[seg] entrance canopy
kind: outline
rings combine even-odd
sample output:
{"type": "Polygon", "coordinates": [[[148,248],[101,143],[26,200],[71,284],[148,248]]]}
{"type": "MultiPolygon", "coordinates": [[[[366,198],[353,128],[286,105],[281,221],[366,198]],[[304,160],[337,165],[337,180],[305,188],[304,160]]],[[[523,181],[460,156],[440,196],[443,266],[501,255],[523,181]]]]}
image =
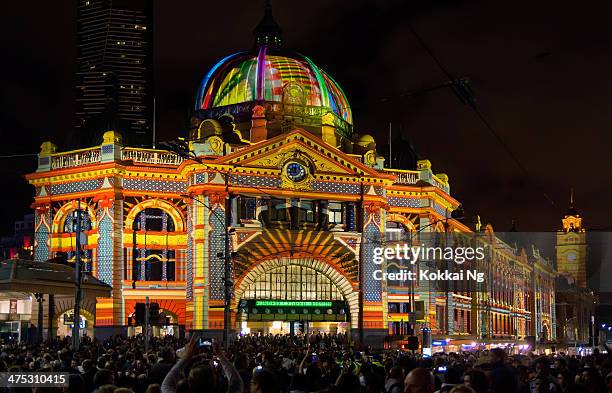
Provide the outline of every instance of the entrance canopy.
{"type": "MultiPolygon", "coordinates": [[[[38,293],[64,295],[74,295],[75,289],[75,269],[69,266],[60,264],[45,262],[39,262],[16,259],[11,259],[0,262],[0,292],[6,293],[7,292],[38,293]]],[[[85,297],[110,297],[112,287],[89,275],[83,275],[82,288],[85,297]]]]}

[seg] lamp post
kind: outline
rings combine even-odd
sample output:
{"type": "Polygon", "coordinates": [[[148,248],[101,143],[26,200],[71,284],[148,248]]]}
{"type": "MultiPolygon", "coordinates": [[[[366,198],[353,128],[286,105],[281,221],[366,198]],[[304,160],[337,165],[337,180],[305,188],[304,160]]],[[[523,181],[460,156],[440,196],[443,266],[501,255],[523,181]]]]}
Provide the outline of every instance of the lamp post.
{"type": "Polygon", "coordinates": [[[80,306],[82,293],[81,286],[82,279],[81,278],[81,255],[80,257],[81,249],[81,205],[79,200],[77,205],[77,209],[75,213],[76,223],[76,233],[75,246],[76,250],[75,261],[75,293],[74,316],[72,330],[73,350],[78,351],[80,344],[80,336],[79,332],[80,326],[80,306]]]}
{"type": "MultiPolygon", "coordinates": [[[[229,240],[231,220],[230,214],[232,202],[232,198],[229,192],[229,177],[227,173],[222,173],[225,181],[225,189],[227,196],[225,199],[225,222],[222,224],[224,228],[224,285],[224,327],[223,336],[224,348],[227,350],[229,346],[229,339],[231,331],[230,327],[231,317],[230,307],[231,303],[231,293],[233,284],[231,278],[231,269],[232,259],[229,240]]],[[[175,141],[161,142],[160,145],[179,156],[189,160],[193,160],[206,167],[206,164],[192,151],[191,151],[187,142],[183,137],[175,141]]],[[[187,196],[201,204],[214,214],[214,210],[209,206],[198,199],[187,196]]],[[[224,151],[226,145],[224,143],[224,151]]],[[[216,217],[221,221],[220,217],[216,217]]]]}
{"type": "Polygon", "coordinates": [[[35,297],[38,303],[38,317],[37,322],[38,326],[37,333],[37,344],[41,344],[43,340],[43,310],[44,294],[42,293],[34,293],[35,297]]]}
{"type": "Polygon", "coordinates": [[[230,309],[231,301],[231,292],[233,284],[231,277],[231,269],[232,257],[230,249],[230,231],[229,227],[231,223],[231,218],[229,213],[229,209],[231,206],[231,198],[226,199],[226,206],[225,222],[217,215],[216,211],[207,204],[196,198],[186,194],[182,194],[181,197],[189,198],[203,206],[210,211],[213,215],[224,227],[224,293],[224,326],[223,337],[224,349],[227,350],[229,346],[229,338],[231,331],[230,327],[231,319],[230,309]]]}
{"type": "MultiPolygon", "coordinates": [[[[448,220],[452,219],[459,220],[464,218],[464,213],[463,208],[460,204],[458,207],[450,212],[450,216],[448,216],[448,208],[447,211],[447,217],[441,220],[436,220],[422,227],[415,231],[409,231],[410,237],[409,235],[410,246],[413,247],[413,233],[419,233],[432,226],[440,222],[443,222],[445,226],[445,232],[448,225],[448,220]]],[[[410,308],[410,312],[415,315],[414,319],[416,322],[416,316],[414,307],[415,305],[414,296],[415,298],[415,291],[414,284],[413,280],[410,280],[409,298],[410,308]]],[[[415,325],[412,324],[409,317],[409,324],[410,328],[415,335],[416,333],[415,325]]],[[[447,322],[445,322],[443,326],[447,326],[447,322]]],[[[411,273],[412,271],[412,264],[411,266],[411,273]]]]}

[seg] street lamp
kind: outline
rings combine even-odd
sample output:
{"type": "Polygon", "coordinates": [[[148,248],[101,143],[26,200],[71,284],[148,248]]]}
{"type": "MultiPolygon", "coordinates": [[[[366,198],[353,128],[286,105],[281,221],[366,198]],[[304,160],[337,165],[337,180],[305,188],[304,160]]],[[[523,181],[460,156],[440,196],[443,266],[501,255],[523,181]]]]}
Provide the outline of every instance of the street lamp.
{"type": "Polygon", "coordinates": [[[197,202],[210,211],[213,215],[221,224],[224,228],[224,241],[225,245],[224,254],[224,307],[224,326],[223,337],[224,349],[227,350],[229,346],[229,339],[231,331],[230,327],[231,319],[230,309],[231,301],[231,292],[233,285],[231,277],[231,262],[232,254],[230,250],[230,242],[229,238],[230,234],[235,233],[235,229],[230,229],[230,219],[229,208],[231,205],[230,198],[227,198],[226,202],[225,223],[213,208],[199,199],[187,194],[182,194],[181,197],[189,198],[197,202]]]}
{"type": "Polygon", "coordinates": [[[80,327],[80,310],[82,294],[81,286],[82,282],[81,267],[81,232],[82,228],[81,217],[82,212],[80,198],[77,203],[77,208],[75,212],[73,212],[76,222],[73,221],[73,230],[76,231],[75,247],[76,251],[75,256],[75,293],[74,314],[72,330],[73,350],[78,351],[80,344],[80,335],[79,331],[80,327]]]}
{"type": "MultiPolygon", "coordinates": [[[[462,205],[460,205],[455,209],[450,212],[450,217],[448,214],[448,208],[446,211],[446,218],[439,220],[434,220],[430,223],[422,227],[415,231],[409,231],[409,236],[410,246],[413,247],[413,233],[419,233],[430,227],[435,225],[439,223],[439,222],[443,222],[446,228],[450,219],[460,220],[464,218],[464,211],[462,205]]],[[[411,321],[411,318],[409,318],[409,326],[412,331],[412,335],[416,335],[416,321],[415,300],[414,302],[415,295],[414,280],[410,280],[409,300],[411,313],[413,313],[415,322],[414,325],[411,321]]],[[[410,265],[411,273],[413,265],[410,265]]],[[[446,312],[448,313],[448,306],[446,312]]],[[[445,324],[446,327],[446,321],[445,324]]]]}
{"type": "MultiPolygon", "coordinates": [[[[229,347],[231,315],[230,311],[231,301],[231,292],[232,288],[231,271],[232,258],[230,248],[230,232],[229,228],[231,224],[230,212],[232,203],[232,199],[229,193],[229,177],[227,173],[221,172],[224,177],[225,183],[225,190],[228,195],[225,200],[225,222],[223,222],[225,243],[224,250],[224,322],[223,338],[224,348],[226,351],[229,347]]],[[[189,148],[188,142],[183,138],[179,138],[178,140],[159,143],[161,146],[185,159],[192,160],[206,167],[206,164],[192,151],[189,148]]],[[[196,198],[192,198],[200,203],[210,211],[214,212],[211,207],[196,198]]],[[[216,216],[220,221],[220,217],[216,216]]]]}

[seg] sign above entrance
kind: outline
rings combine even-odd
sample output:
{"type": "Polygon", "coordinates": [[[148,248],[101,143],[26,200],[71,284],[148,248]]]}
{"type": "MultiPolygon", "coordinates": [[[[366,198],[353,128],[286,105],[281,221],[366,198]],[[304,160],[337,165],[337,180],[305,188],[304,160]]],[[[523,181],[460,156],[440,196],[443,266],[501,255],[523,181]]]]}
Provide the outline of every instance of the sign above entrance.
{"type": "Polygon", "coordinates": [[[254,321],[313,321],[346,322],[348,306],[345,301],[321,301],[317,300],[313,301],[303,300],[277,300],[273,299],[267,300],[244,299],[239,302],[238,309],[239,313],[243,320],[254,321]]]}
{"type": "Polygon", "coordinates": [[[282,306],[289,307],[332,307],[332,301],[290,301],[268,300],[257,300],[255,303],[256,306],[267,306],[278,307],[282,306]]]}

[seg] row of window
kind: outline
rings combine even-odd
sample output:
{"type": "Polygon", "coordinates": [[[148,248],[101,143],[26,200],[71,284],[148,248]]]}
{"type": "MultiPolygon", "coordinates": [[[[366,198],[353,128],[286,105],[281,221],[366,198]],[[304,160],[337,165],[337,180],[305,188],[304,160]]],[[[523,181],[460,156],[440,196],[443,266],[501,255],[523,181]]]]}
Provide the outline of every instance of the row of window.
{"type": "MultiPolygon", "coordinates": [[[[175,223],[169,214],[163,210],[158,208],[147,208],[137,214],[134,220],[133,229],[139,231],[148,231],[171,232],[175,232],[175,223]]],[[[80,228],[82,232],[88,231],[92,229],[92,225],[90,217],[87,211],[81,209],[81,214],[78,214],[77,209],[67,216],[64,222],[63,233],[76,233],[78,228],[78,222],[80,218],[80,228]]]]}
{"type": "MultiPolygon", "coordinates": [[[[258,200],[254,197],[239,197],[238,217],[242,220],[257,220],[264,224],[268,224],[276,222],[285,222],[297,227],[301,224],[307,223],[316,224],[341,225],[348,223],[348,209],[355,209],[355,204],[314,200],[306,200],[262,199],[258,200]]],[[[174,232],[176,227],[172,217],[164,210],[157,208],[147,208],[137,214],[133,222],[133,230],[140,231],[174,232]]],[[[65,219],[63,233],[77,233],[77,211],[75,210],[65,219]]],[[[80,215],[81,231],[88,231],[92,229],[92,224],[88,212],[82,209],[80,215]]]]}
{"type": "Polygon", "coordinates": [[[347,224],[348,220],[348,209],[354,209],[354,204],[316,200],[290,200],[273,198],[265,199],[258,199],[254,197],[247,197],[241,196],[239,199],[239,208],[238,217],[242,220],[257,220],[264,224],[279,222],[289,223],[293,226],[298,226],[304,223],[338,225],[347,224]]]}
{"type": "Polygon", "coordinates": [[[388,312],[391,313],[409,313],[410,311],[410,303],[402,303],[395,302],[391,303],[388,303],[388,312]]]}

